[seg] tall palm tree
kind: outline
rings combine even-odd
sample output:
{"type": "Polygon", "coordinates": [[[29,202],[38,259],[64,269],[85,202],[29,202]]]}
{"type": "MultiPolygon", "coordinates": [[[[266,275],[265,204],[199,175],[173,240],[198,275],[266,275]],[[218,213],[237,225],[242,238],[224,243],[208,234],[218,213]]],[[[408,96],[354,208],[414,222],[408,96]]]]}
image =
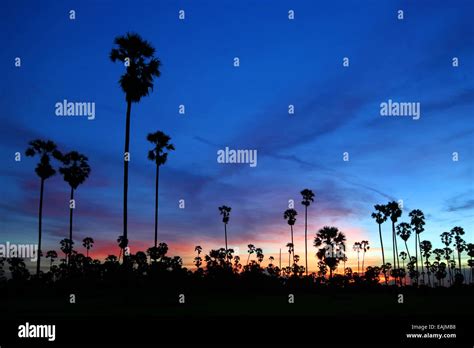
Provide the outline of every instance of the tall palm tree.
{"type": "Polygon", "coordinates": [[[360,252],[362,247],[361,242],[355,242],[353,246],[353,250],[357,252],[358,268],[358,274],[360,274],[360,252]]]}
{"type": "Polygon", "coordinates": [[[395,225],[398,220],[398,218],[402,216],[402,211],[399,206],[399,204],[395,201],[390,201],[386,206],[387,211],[387,215],[389,216],[392,223],[392,231],[393,253],[393,257],[394,263],[393,267],[395,270],[395,268],[399,269],[400,268],[398,256],[398,251],[396,235],[395,230],[395,225]]]}
{"type": "MultiPolygon", "coordinates": [[[[60,157],[61,159],[62,165],[59,169],[59,171],[63,176],[64,180],[69,184],[70,188],[70,202],[74,201],[74,193],[78,186],[83,183],[88,177],[91,171],[91,169],[88,163],[88,158],[81,154],[76,151],[72,151],[60,157]]],[[[70,204],[69,229],[69,239],[73,240],[72,234],[73,226],[73,213],[74,207],[70,204]]]]}
{"type": "MultiPolygon", "coordinates": [[[[409,215],[411,219],[411,223],[412,229],[416,234],[415,235],[416,269],[418,273],[418,250],[420,251],[420,255],[422,272],[422,282],[424,283],[423,257],[422,256],[420,247],[420,233],[424,232],[425,218],[423,212],[418,209],[410,211],[409,215]]],[[[417,280],[418,282],[418,277],[417,280]]]]}
{"type": "Polygon", "coordinates": [[[370,249],[369,242],[367,240],[363,240],[362,242],[361,240],[361,247],[363,252],[362,267],[363,272],[365,272],[364,264],[365,258],[365,253],[370,249]]]}
{"type": "Polygon", "coordinates": [[[317,255],[318,259],[322,261],[329,267],[330,273],[330,278],[332,278],[333,271],[337,268],[339,262],[343,260],[344,254],[346,237],[345,234],[339,231],[338,228],[334,227],[325,226],[317,232],[314,241],[313,245],[319,249],[316,255],[317,255]]]}
{"type": "Polygon", "coordinates": [[[61,154],[57,149],[57,145],[53,142],[49,140],[46,141],[37,139],[29,142],[29,146],[25,151],[26,156],[31,157],[37,155],[41,158],[35,169],[36,174],[40,177],[40,197],[39,208],[38,239],[38,253],[36,269],[36,275],[39,276],[40,269],[41,255],[42,225],[42,212],[43,206],[44,184],[47,179],[55,175],[56,171],[51,164],[51,157],[60,158],[61,154]]]}
{"type": "Polygon", "coordinates": [[[121,61],[126,68],[125,72],[120,78],[119,83],[125,95],[125,99],[127,104],[125,132],[124,161],[124,179],[123,212],[123,233],[124,241],[128,241],[128,173],[129,157],[131,104],[134,103],[139,103],[142,97],[148,96],[154,85],[153,79],[160,76],[160,69],[161,64],[160,60],[154,57],[155,50],[148,41],[141,38],[138,34],[132,33],[127,33],[126,35],[116,37],[114,41],[115,46],[111,51],[109,56],[112,62],[121,61]]]}
{"type": "Polygon", "coordinates": [[[466,250],[467,246],[466,243],[461,236],[465,234],[464,228],[457,226],[453,228],[450,231],[453,236],[455,241],[454,244],[455,250],[457,251],[458,257],[458,273],[462,275],[462,279],[464,279],[464,276],[462,270],[461,255],[464,250],[466,250]]]}
{"type": "Polygon", "coordinates": [[[381,228],[381,226],[387,219],[388,215],[388,211],[385,205],[378,205],[378,204],[374,206],[375,212],[371,215],[375,220],[378,225],[379,231],[379,235],[382,253],[382,256],[383,264],[385,264],[384,248],[383,243],[381,228]]]}
{"type": "Polygon", "coordinates": [[[160,131],[156,131],[158,132],[148,134],[147,140],[154,145],[154,148],[148,152],[148,159],[152,161],[156,164],[155,201],[155,214],[154,237],[154,246],[157,247],[158,216],[158,202],[159,172],[159,168],[166,163],[168,155],[166,151],[170,151],[175,150],[174,145],[168,142],[172,139],[167,135],[160,131]]]}
{"type": "Polygon", "coordinates": [[[86,256],[89,257],[89,251],[93,246],[94,242],[93,238],[89,237],[87,237],[83,239],[83,245],[86,249],[86,256]]]}
{"type": "Polygon", "coordinates": [[[290,226],[291,235],[291,239],[293,258],[293,263],[294,261],[295,250],[294,247],[293,229],[294,223],[295,225],[296,219],[297,211],[294,209],[287,209],[284,213],[284,219],[287,220],[289,226],[290,226]]]}
{"type": "Polygon", "coordinates": [[[314,196],[315,196],[312,190],[306,189],[305,189],[301,191],[302,199],[302,200],[301,204],[304,205],[305,209],[305,257],[306,277],[308,274],[308,261],[307,242],[307,212],[308,206],[312,203],[310,202],[314,202],[314,196]]]}
{"type": "Polygon", "coordinates": [[[231,207],[228,207],[224,205],[220,207],[219,206],[220,216],[221,214],[223,216],[223,220],[225,232],[225,250],[227,256],[228,248],[227,229],[227,225],[229,221],[231,209],[231,207]]]}
{"type": "Polygon", "coordinates": [[[402,222],[396,226],[396,234],[403,240],[405,244],[408,257],[408,259],[412,259],[411,258],[407,244],[407,241],[410,237],[412,232],[411,227],[411,225],[405,222],[402,222]]]}

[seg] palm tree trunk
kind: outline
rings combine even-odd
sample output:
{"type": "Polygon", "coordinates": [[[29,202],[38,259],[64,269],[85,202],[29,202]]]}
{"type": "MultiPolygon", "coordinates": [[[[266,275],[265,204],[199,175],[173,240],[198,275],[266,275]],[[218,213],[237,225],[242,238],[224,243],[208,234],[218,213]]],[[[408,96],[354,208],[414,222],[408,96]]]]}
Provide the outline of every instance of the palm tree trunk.
{"type": "Polygon", "coordinates": [[[306,276],[308,276],[308,265],[307,248],[307,210],[308,206],[305,205],[305,260],[306,272],[306,276]]]}
{"type": "MultiPolygon", "coordinates": [[[[395,249],[396,265],[397,269],[400,269],[399,257],[398,250],[398,245],[395,230],[395,225],[393,222],[392,228],[393,226],[393,230],[395,245],[395,249]]],[[[399,278],[400,287],[402,284],[402,280],[403,279],[399,278]]]]}
{"type": "MultiPolygon", "coordinates": [[[[392,237],[393,255],[393,269],[397,268],[396,263],[396,243],[395,226],[393,220],[392,223],[392,237]]],[[[395,277],[395,285],[397,284],[397,280],[395,277]]]]}
{"type": "Polygon", "coordinates": [[[363,252],[362,267],[362,273],[364,273],[364,267],[365,255],[365,251],[363,252]]]}
{"type": "Polygon", "coordinates": [[[381,246],[382,252],[383,265],[385,265],[385,261],[384,252],[383,242],[381,230],[381,224],[378,224],[379,230],[379,234],[381,246]]]}
{"type": "Polygon", "coordinates": [[[247,266],[249,264],[250,254],[251,253],[249,253],[247,261],[247,266]]]}
{"type": "Polygon", "coordinates": [[[227,232],[226,225],[228,224],[224,223],[225,229],[225,244],[226,256],[227,254],[228,247],[227,240],[227,232]]]}
{"type": "Polygon", "coordinates": [[[40,268],[41,250],[42,227],[42,212],[43,204],[44,184],[44,179],[41,179],[40,197],[39,212],[39,223],[38,234],[39,232],[38,239],[38,247],[37,264],[36,275],[39,277],[40,268]]]}
{"type": "Polygon", "coordinates": [[[415,254],[416,262],[416,266],[417,276],[416,278],[417,282],[417,286],[419,283],[419,276],[418,259],[418,246],[417,239],[418,233],[415,233],[415,248],[416,256],[415,254]]]}
{"type": "Polygon", "coordinates": [[[71,243],[71,246],[69,254],[67,258],[68,258],[68,265],[70,265],[70,261],[72,252],[72,234],[73,216],[73,209],[71,206],[71,202],[74,198],[74,190],[71,186],[70,197],[70,205],[69,224],[69,239],[71,243]]]}
{"type": "Polygon", "coordinates": [[[293,263],[295,263],[295,248],[293,236],[293,225],[290,225],[291,233],[291,241],[292,245],[293,259],[293,263]]]}
{"type": "Polygon", "coordinates": [[[418,246],[420,249],[420,259],[421,263],[422,277],[422,283],[424,286],[425,281],[424,272],[423,257],[421,248],[420,243],[420,238],[418,234],[418,246]]]}
{"type": "Polygon", "coordinates": [[[459,273],[462,274],[461,261],[461,256],[459,248],[457,248],[458,255],[459,269],[459,273]]]}
{"type": "Polygon", "coordinates": [[[280,247],[279,254],[279,267],[281,271],[281,255],[282,257],[281,253],[281,249],[280,247]]]}
{"type": "MultiPolygon", "coordinates": [[[[124,184],[123,207],[123,237],[128,241],[128,228],[127,230],[128,222],[128,173],[129,161],[124,159],[124,184]]],[[[127,103],[126,122],[125,141],[124,154],[129,153],[130,137],[130,127],[131,105],[131,100],[127,95],[127,103]]],[[[124,255],[123,259],[125,264],[127,258],[124,255]]]]}
{"type": "Polygon", "coordinates": [[[360,268],[359,253],[361,252],[357,251],[358,261],[358,274],[360,274],[360,268]]]}
{"type": "Polygon", "coordinates": [[[411,258],[407,244],[407,242],[405,239],[404,242],[406,247],[408,258],[409,261],[411,258]]]}
{"type": "Polygon", "coordinates": [[[86,248],[86,257],[89,257],[89,248],[86,248]]]}
{"type": "Polygon", "coordinates": [[[159,178],[159,167],[157,164],[156,169],[156,174],[155,193],[155,217],[154,244],[155,249],[157,246],[157,241],[158,221],[158,198],[159,178]]]}

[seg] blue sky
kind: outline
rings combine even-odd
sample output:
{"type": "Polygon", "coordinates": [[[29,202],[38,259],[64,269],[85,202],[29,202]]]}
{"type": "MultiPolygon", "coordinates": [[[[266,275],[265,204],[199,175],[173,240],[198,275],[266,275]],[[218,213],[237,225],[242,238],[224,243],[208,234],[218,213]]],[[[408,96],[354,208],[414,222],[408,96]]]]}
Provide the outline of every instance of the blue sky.
{"type": "MultiPolygon", "coordinates": [[[[88,155],[92,169],[90,179],[77,190],[74,232],[79,239],[89,235],[96,239],[96,250],[110,247],[121,232],[122,164],[126,104],[118,80],[124,68],[107,58],[115,37],[131,30],[152,43],[163,65],[153,92],[132,108],[129,218],[131,247],[151,246],[153,239],[154,166],[147,159],[147,134],[160,129],[171,136],[175,149],[160,175],[160,239],[170,243],[170,253],[188,256],[199,243],[206,250],[223,245],[223,227],[216,207],[225,204],[233,207],[229,231],[230,245],[243,249],[252,242],[274,256],[289,240],[289,231],[282,214],[291,198],[297,202],[298,215],[296,252],[302,254],[303,213],[298,192],[307,187],[316,193],[316,203],[310,207],[310,236],[323,225],[336,225],[347,234],[351,246],[355,240],[370,239],[374,259],[379,258],[377,228],[370,216],[374,204],[403,199],[406,208],[400,221],[406,221],[408,209],[421,208],[428,219],[423,237],[439,244],[439,233],[461,224],[467,231],[467,240],[472,241],[474,197],[473,177],[474,29],[471,22],[474,5],[471,1],[388,1],[338,1],[318,5],[313,1],[145,1],[139,7],[132,2],[102,1],[58,2],[5,1],[0,27],[3,45],[0,56],[3,69],[0,94],[2,108],[1,153],[7,160],[1,169],[0,193],[7,198],[0,203],[0,232],[3,240],[36,243],[39,181],[34,172],[35,160],[24,157],[20,163],[13,160],[15,151],[24,151],[29,140],[40,138],[55,140],[64,151],[75,149],[88,155]],[[54,104],[63,100],[96,102],[96,119],[55,117],[54,104]],[[258,167],[216,163],[216,152],[227,147],[258,150],[258,167]],[[421,119],[380,117],[379,104],[388,100],[421,103],[421,119]],[[187,12],[184,22],[177,19],[180,8],[187,12]],[[342,57],[350,57],[350,67],[342,67],[342,57]],[[288,104],[295,104],[295,115],[288,115],[288,104]],[[186,115],[178,114],[179,104],[186,105],[186,115]],[[185,199],[186,209],[178,209],[178,199],[185,199]],[[233,67],[233,57],[240,57],[240,68],[233,67]],[[452,57],[459,57],[459,67],[452,68],[452,57]],[[21,69],[14,66],[15,56],[22,59],[21,69]],[[397,20],[398,9],[404,10],[404,21],[397,20]],[[452,152],[459,152],[459,162],[452,162],[452,152]],[[76,10],[76,20],[69,20],[70,9],[76,10]],[[287,16],[289,9],[296,11],[293,22],[287,16]],[[343,151],[350,154],[349,162],[342,161],[343,151]]],[[[45,183],[44,242],[52,249],[68,233],[68,188],[58,175],[45,183]]]]}

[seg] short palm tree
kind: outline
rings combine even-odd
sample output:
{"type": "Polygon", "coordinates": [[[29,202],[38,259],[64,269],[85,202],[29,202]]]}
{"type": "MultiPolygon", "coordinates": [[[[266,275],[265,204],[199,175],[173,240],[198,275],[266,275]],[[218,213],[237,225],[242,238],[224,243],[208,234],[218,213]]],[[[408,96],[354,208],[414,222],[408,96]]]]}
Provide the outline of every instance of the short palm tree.
{"type": "Polygon", "coordinates": [[[40,193],[39,212],[38,235],[38,253],[36,269],[36,274],[38,277],[40,272],[41,252],[42,230],[42,214],[43,206],[44,184],[47,179],[55,175],[56,171],[51,164],[51,157],[60,158],[61,154],[57,149],[57,145],[53,142],[49,140],[45,141],[37,139],[30,142],[28,147],[25,153],[29,158],[37,155],[41,158],[35,169],[36,174],[40,177],[40,193]]]}
{"type": "Polygon", "coordinates": [[[407,241],[410,237],[412,232],[411,227],[411,225],[405,222],[402,222],[396,226],[396,234],[404,241],[409,260],[411,258],[407,244],[407,241]]]}
{"type": "Polygon", "coordinates": [[[155,193],[155,214],[154,237],[154,246],[157,247],[158,220],[158,198],[159,176],[159,168],[166,163],[168,155],[166,151],[170,151],[175,150],[174,145],[169,143],[171,139],[170,137],[161,131],[156,131],[158,132],[148,134],[147,140],[154,145],[154,148],[148,152],[148,159],[152,161],[156,164],[155,193]]]}
{"type": "Polygon", "coordinates": [[[465,234],[465,232],[463,228],[458,226],[455,227],[450,230],[451,234],[454,238],[454,247],[457,252],[458,256],[458,261],[459,273],[462,274],[462,269],[461,256],[462,252],[466,249],[467,246],[466,243],[461,236],[465,234]]]}
{"type": "Polygon", "coordinates": [[[466,246],[467,254],[470,258],[468,261],[468,265],[470,268],[471,269],[470,274],[470,282],[472,282],[473,274],[474,262],[473,257],[474,259],[474,243],[468,243],[466,246]]]}
{"type": "Polygon", "coordinates": [[[250,258],[251,254],[252,254],[256,251],[256,247],[252,244],[249,244],[248,247],[248,252],[249,256],[248,254],[247,265],[248,265],[250,258]]]}
{"type": "Polygon", "coordinates": [[[415,235],[416,267],[418,273],[418,251],[420,251],[420,255],[422,272],[422,280],[424,284],[423,258],[421,253],[420,244],[420,233],[424,232],[425,218],[423,212],[418,209],[410,211],[409,215],[411,219],[411,223],[412,229],[416,234],[415,235]]]}
{"type": "Polygon", "coordinates": [[[353,249],[356,253],[357,251],[358,268],[358,272],[360,275],[360,252],[362,248],[362,246],[360,242],[355,242],[353,246],[353,249]]]}
{"type": "Polygon", "coordinates": [[[87,237],[83,239],[83,245],[86,249],[86,256],[89,257],[89,251],[93,246],[94,242],[93,238],[89,237],[87,237]]]}
{"type": "Polygon", "coordinates": [[[294,261],[294,252],[295,254],[294,244],[293,227],[296,221],[296,219],[297,211],[294,209],[287,209],[284,213],[284,219],[287,220],[289,227],[290,225],[291,236],[291,240],[293,256],[293,263],[294,261]]]}
{"type": "Polygon", "coordinates": [[[54,261],[58,256],[56,251],[52,250],[51,250],[46,253],[46,258],[49,258],[50,260],[50,268],[51,270],[54,261]]]}
{"type": "Polygon", "coordinates": [[[289,260],[288,267],[291,267],[291,256],[293,252],[293,244],[290,242],[286,244],[286,246],[288,249],[289,256],[289,260]]]}
{"type": "Polygon", "coordinates": [[[425,263],[427,271],[428,284],[430,287],[430,266],[429,259],[431,255],[432,245],[433,244],[429,241],[425,240],[420,242],[420,247],[421,251],[423,254],[422,255],[425,259],[425,263]]]}
{"type": "Polygon", "coordinates": [[[60,157],[61,159],[62,165],[59,169],[59,171],[63,176],[64,180],[69,184],[70,188],[70,205],[69,228],[69,239],[73,240],[72,234],[73,228],[73,213],[74,207],[71,203],[74,199],[74,193],[78,186],[83,183],[89,176],[91,169],[88,163],[88,158],[81,154],[76,151],[72,151],[60,157]]]}
{"type": "Polygon", "coordinates": [[[314,202],[314,195],[313,191],[308,189],[305,189],[300,192],[302,196],[302,200],[301,204],[305,207],[305,261],[306,277],[308,274],[308,261],[307,242],[307,212],[308,206],[312,203],[310,202],[314,202]]]}
{"type": "Polygon", "coordinates": [[[148,96],[154,85],[153,79],[160,76],[160,69],[161,63],[159,59],[155,57],[155,50],[148,41],[141,38],[138,34],[132,33],[127,33],[126,35],[116,37],[114,41],[115,46],[110,53],[110,58],[112,62],[118,61],[123,63],[126,68],[125,72],[120,78],[119,83],[125,95],[125,99],[127,104],[125,132],[124,161],[124,183],[123,206],[123,233],[124,241],[128,241],[128,176],[130,133],[130,125],[131,107],[132,103],[138,103],[143,97],[148,96]]]}
{"type": "Polygon", "coordinates": [[[366,252],[370,249],[369,242],[370,241],[364,240],[362,241],[361,242],[361,246],[363,254],[362,265],[362,271],[365,272],[364,264],[365,260],[365,256],[366,252]]]}
{"type": "Polygon", "coordinates": [[[346,237],[345,234],[338,230],[338,228],[334,227],[325,226],[317,232],[314,241],[313,245],[319,249],[316,255],[330,270],[330,278],[332,278],[333,271],[337,268],[339,262],[343,260],[344,254],[346,237]]]}
{"type": "MultiPolygon", "coordinates": [[[[402,268],[404,272],[405,270],[405,260],[407,259],[408,255],[406,252],[402,251],[399,254],[399,256],[402,260],[402,268]]],[[[403,276],[404,280],[406,286],[406,273],[405,271],[405,275],[404,278],[403,276]]]]}
{"type": "MultiPolygon", "coordinates": [[[[452,242],[452,234],[449,232],[444,232],[440,234],[441,240],[441,241],[445,246],[443,249],[446,262],[446,265],[449,265],[452,252],[452,250],[450,246],[452,242]]],[[[452,282],[452,277],[451,270],[448,266],[449,277],[449,281],[452,282]]]]}

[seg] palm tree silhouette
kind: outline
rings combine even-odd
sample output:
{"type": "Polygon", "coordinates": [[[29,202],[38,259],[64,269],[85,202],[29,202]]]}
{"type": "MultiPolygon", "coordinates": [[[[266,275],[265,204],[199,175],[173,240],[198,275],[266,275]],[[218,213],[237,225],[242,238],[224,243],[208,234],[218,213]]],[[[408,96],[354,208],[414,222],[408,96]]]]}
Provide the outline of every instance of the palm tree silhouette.
{"type": "Polygon", "coordinates": [[[400,268],[399,264],[398,255],[398,250],[395,229],[395,223],[397,222],[398,218],[402,216],[402,211],[400,208],[398,203],[394,201],[390,201],[386,206],[388,214],[390,217],[392,224],[392,232],[393,250],[394,268],[400,268]]]}
{"type": "Polygon", "coordinates": [[[247,265],[249,264],[250,256],[254,253],[256,249],[254,245],[253,244],[249,244],[248,247],[248,254],[247,265]]]}
{"type": "Polygon", "coordinates": [[[288,267],[292,266],[291,265],[291,255],[293,252],[293,244],[290,242],[286,244],[286,247],[288,247],[289,258],[288,267]]]}
{"type": "Polygon", "coordinates": [[[412,232],[411,227],[411,225],[405,222],[402,222],[396,226],[396,234],[404,241],[409,260],[411,258],[407,244],[407,241],[410,237],[412,232]]]}
{"type": "Polygon", "coordinates": [[[36,269],[36,274],[38,277],[40,272],[41,252],[42,230],[42,214],[43,204],[44,186],[45,180],[55,175],[56,171],[51,164],[51,155],[57,159],[61,157],[61,153],[57,149],[57,145],[53,142],[49,140],[45,141],[37,139],[29,142],[29,146],[25,151],[26,156],[31,157],[37,155],[41,158],[35,169],[35,171],[41,180],[40,188],[40,192],[38,234],[38,253],[36,269]]]}
{"type": "MultiPolygon", "coordinates": [[[[405,260],[407,259],[408,255],[406,252],[402,251],[399,254],[399,256],[402,260],[402,267],[405,272],[405,260]]],[[[403,278],[403,279],[405,283],[405,287],[406,285],[406,272],[405,275],[403,278]]]]}
{"type": "Polygon", "coordinates": [[[198,270],[199,269],[202,264],[202,257],[201,259],[200,254],[202,251],[202,247],[198,245],[198,246],[195,247],[195,251],[197,252],[197,256],[194,258],[195,264],[198,270]]]}
{"type": "MultiPolygon", "coordinates": [[[[444,232],[440,234],[441,240],[441,241],[445,246],[444,250],[444,254],[446,262],[446,266],[450,264],[450,255],[452,254],[452,250],[448,247],[451,245],[453,235],[449,232],[444,232]]],[[[449,281],[452,282],[452,277],[451,270],[448,266],[449,277],[449,281]]]]}
{"type": "Polygon", "coordinates": [[[330,278],[332,278],[333,271],[337,268],[337,266],[344,256],[345,244],[346,238],[344,234],[337,229],[339,228],[333,227],[325,226],[317,232],[314,241],[314,246],[318,248],[321,247],[316,254],[319,260],[323,261],[329,268],[330,272],[330,278]]]}
{"type": "Polygon", "coordinates": [[[450,230],[451,234],[454,238],[454,246],[457,252],[458,256],[459,275],[463,273],[462,272],[461,253],[465,250],[467,246],[466,243],[461,236],[465,234],[465,232],[463,228],[458,226],[455,227],[450,230]]]}
{"type": "MultiPolygon", "coordinates": [[[[124,241],[128,242],[128,232],[127,228],[128,224],[128,166],[129,158],[131,104],[140,102],[141,98],[149,95],[150,90],[154,87],[153,79],[160,76],[160,60],[154,57],[155,50],[148,41],[141,38],[138,34],[132,33],[128,33],[124,36],[119,36],[115,38],[114,43],[116,47],[112,48],[109,56],[112,62],[121,61],[126,68],[125,72],[120,78],[119,83],[125,95],[125,99],[127,104],[124,155],[124,184],[123,207],[123,233],[124,241]]],[[[124,262],[127,260],[124,256],[124,262]]]]}
{"type": "Polygon", "coordinates": [[[385,205],[378,205],[378,204],[374,206],[375,212],[371,215],[375,220],[378,225],[379,231],[379,235],[382,253],[382,256],[383,264],[385,264],[384,248],[383,243],[381,228],[381,226],[387,219],[388,215],[388,211],[385,205]]]}
{"type": "Polygon", "coordinates": [[[231,207],[228,207],[224,205],[220,207],[219,206],[220,216],[221,214],[223,216],[223,220],[225,232],[225,252],[227,256],[228,247],[227,230],[227,225],[229,221],[231,209],[231,207]]]}
{"type": "Polygon", "coordinates": [[[51,270],[54,260],[58,257],[57,252],[53,250],[51,250],[46,253],[46,258],[49,258],[50,260],[50,270],[51,270]]]}
{"type": "MultiPolygon", "coordinates": [[[[411,217],[411,221],[410,223],[414,232],[416,233],[415,236],[416,264],[416,268],[418,272],[418,249],[420,246],[420,238],[419,234],[423,232],[425,223],[424,221],[425,219],[424,215],[422,211],[418,209],[417,209],[410,211],[409,216],[411,217]]],[[[420,250],[420,255],[422,271],[422,282],[424,283],[423,259],[422,256],[421,251],[421,247],[420,250]]]]}
{"type": "Polygon", "coordinates": [[[160,131],[156,131],[158,132],[148,134],[147,140],[154,145],[154,148],[148,152],[148,159],[156,163],[156,168],[155,196],[155,214],[154,237],[154,245],[156,248],[157,244],[158,220],[158,204],[159,170],[160,166],[164,165],[167,162],[168,152],[165,150],[170,151],[175,150],[174,145],[168,142],[172,139],[167,135],[160,131]]]}
{"type": "Polygon", "coordinates": [[[294,261],[294,255],[295,251],[294,247],[293,228],[294,223],[295,225],[297,212],[295,209],[287,209],[284,213],[284,219],[288,221],[288,225],[290,226],[291,236],[291,241],[293,257],[293,263],[294,261]]]}
{"type": "Polygon", "coordinates": [[[306,277],[308,274],[308,262],[307,241],[307,212],[308,206],[312,203],[310,202],[314,202],[314,194],[311,190],[307,189],[301,190],[302,200],[301,204],[304,205],[305,209],[305,257],[306,277]]]}
{"type": "Polygon", "coordinates": [[[94,242],[93,238],[89,237],[87,237],[83,239],[83,245],[86,249],[86,257],[89,257],[89,251],[93,246],[94,242]]]}
{"type": "Polygon", "coordinates": [[[472,284],[473,278],[474,259],[473,261],[474,254],[474,243],[468,243],[466,246],[467,254],[470,258],[468,261],[468,265],[471,269],[470,276],[470,281],[472,284]]]}
{"type": "Polygon", "coordinates": [[[355,242],[353,246],[353,250],[357,252],[358,268],[358,273],[360,273],[360,253],[362,246],[360,242],[355,242]]]}
{"type": "Polygon", "coordinates": [[[361,247],[363,252],[362,267],[363,272],[365,272],[364,264],[365,258],[365,253],[370,249],[369,242],[370,241],[364,240],[362,241],[361,242],[361,247]]]}
{"type": "Polygon", "coordinates": [[[74,242],[71,240],[67,238],[60,240],[60,247],[61,251],[65,254],[66,257],[72,253],[73,247],[74,242]]]}
{"type": "Polygon", "coordinates": [[[90,173],[91,169],[88,163],[88,158],[81,154],[76,151],[73,151],[61,156],[61,161],[63,166],[59,168],[59,172],[63,175],[64,180],[68,183],[71,189],[70,192],[70,205],[69,228],[69,239],[73,240],[72,236],[73,224],[73,211],[74,209],[71,203],[74,199],[74,193],[78,186],[84,182],[88,177],[90,173]]]}
{"type": "Polygon", "coordinates": [[[120,250],[118,260],[120,263],[120,258],[122,254],[125,261],[125,249],[128,245],[128,240],[122,235],[121,235],[117,238],[117,242],[119,246],[120,250]]]}
{"type": "Polygon", "coordinates": [[[425,257],[425,263],[427,271],[428,280],[428,284],[430,287],[430,268],[429,257],[431,256],[432,244],[430,241],[425,240],[421,242],[420,243],[420,248],[423,253],[422,256],[425,257]]]}

